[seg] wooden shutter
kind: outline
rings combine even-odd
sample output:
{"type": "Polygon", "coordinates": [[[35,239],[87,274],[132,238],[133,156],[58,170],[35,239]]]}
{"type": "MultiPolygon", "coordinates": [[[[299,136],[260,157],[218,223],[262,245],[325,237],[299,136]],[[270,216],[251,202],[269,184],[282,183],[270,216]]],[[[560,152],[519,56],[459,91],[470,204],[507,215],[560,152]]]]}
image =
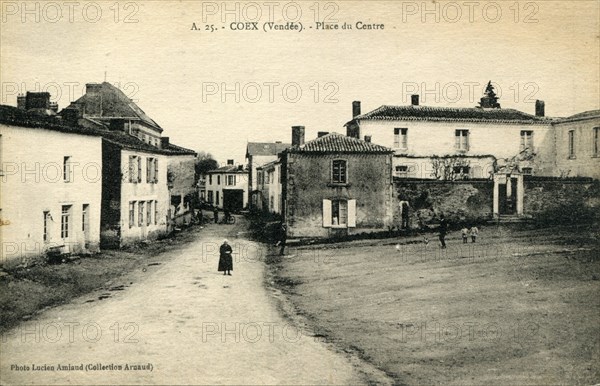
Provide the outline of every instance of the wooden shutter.
{"type": "Polygon", "coordinates": [[[154,177],[153,182],[156,183],[158,182],[158,158],[155,158],[154,161],[154,177]]]}
{"type": "Polygon", "coordinates": [[[348,207],[347,215],[348,217],[347,226],[350,227],[356,227],[356,200],[349,200],[347,201],[348,207]]]}
{"type": "Polygon", "coordinates": [[[331,200],[324,199],[323,202],[323,227],[331,227],[332,225],[332,215],[331,211],[332,209],[331,200]]]}
{"type": "Polygon", "coordinates": [[[137,182],[140,183],[142,182],[142,160],[140,156],[137,156],[137,182]]]}

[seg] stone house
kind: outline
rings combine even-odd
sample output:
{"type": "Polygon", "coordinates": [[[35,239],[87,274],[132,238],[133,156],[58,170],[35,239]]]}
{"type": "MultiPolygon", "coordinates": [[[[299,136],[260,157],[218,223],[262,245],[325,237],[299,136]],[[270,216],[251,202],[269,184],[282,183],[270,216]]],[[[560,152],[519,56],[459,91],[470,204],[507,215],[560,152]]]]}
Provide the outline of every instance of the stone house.
{"type": "Polygon", "coordinates": [[[304,143],[304,126],[294,126],[292,130],[292,146],[280,154],[281,174],[281,186],[283,217],[288,227],[288,234],[292,237],[331,237],[386,230],[393,222],[392,203],[392,182],[391,167],[393,151],[388,148],[355,138],[336,133],[319,133],[320,137],[304,143]]]}
{"type": "Polygon", "coordinates": [[[257,177],[257,187],[255,208],[262,211],[277,214],[283,214],[282,184],[281,177],[281,163],[277,160],[260,166],[256,169],[257,177]]]}
{"type": "Polygon", "coordinates": [[[569,117],[557,120],[554,124],[556,141],[556,175],[568,177],[591,177],[595,179],[600,179],[600,110],[594,110],[573,115],[569,117]]]}

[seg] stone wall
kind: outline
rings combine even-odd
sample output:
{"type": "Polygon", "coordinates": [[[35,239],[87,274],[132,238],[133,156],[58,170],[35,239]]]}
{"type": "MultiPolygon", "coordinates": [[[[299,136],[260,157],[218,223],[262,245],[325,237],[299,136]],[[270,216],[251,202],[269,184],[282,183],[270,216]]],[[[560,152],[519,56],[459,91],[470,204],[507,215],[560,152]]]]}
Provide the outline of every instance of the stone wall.
{"type": "Polygon", "coordinates": [[[409,206],[408,227],[414,229],[424,229],[439,223],[439,215],[443,213],[451,225],[464,224],[469,225],[484,222],[492,218],[493,190],[493,181],[487,180],[451,181],[396,179],[394,183],[394,223],[396,227],[400,227],[402,223],[400,206],[402,201],[407,201],[409,206]]]}
{"type": "Polygon", "coordinates": [[[600,207],[600,181],[580,178],[575,179],[544,178],[526,177],[524,181],[524,214],[540,222],[563,222],[584,221],[599,217],[600,207]]]}

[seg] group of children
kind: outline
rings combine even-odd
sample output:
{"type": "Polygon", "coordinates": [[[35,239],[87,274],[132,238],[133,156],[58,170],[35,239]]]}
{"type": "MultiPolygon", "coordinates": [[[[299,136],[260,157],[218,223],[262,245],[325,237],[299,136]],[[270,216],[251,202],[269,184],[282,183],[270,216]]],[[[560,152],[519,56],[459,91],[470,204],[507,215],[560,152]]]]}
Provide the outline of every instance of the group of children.
{"type": "Polygon", "coordinates": [[[479,229],[475,226],[474,226],[469,229],[467,227],[463,227],[461,231],[463,243],[468,243],[468,238],[470,234],[471,238],[471,239],[473,243],[475,243],[478,235],[479,229]]]}

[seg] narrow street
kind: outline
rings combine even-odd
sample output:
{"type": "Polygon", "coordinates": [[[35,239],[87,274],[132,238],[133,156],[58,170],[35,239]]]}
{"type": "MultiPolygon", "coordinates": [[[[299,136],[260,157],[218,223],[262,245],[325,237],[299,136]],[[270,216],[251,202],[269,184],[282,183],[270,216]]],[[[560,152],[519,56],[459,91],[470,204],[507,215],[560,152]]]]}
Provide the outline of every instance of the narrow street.
{"type": "Polygon", "coordinates": [[[219,226],[212,224],[201,231],[198,239],[179,250],[162,264],[151,264],[141,272],[134,272],[118,281],[125,286],[83,296],[70,303],[50,310],[10,331],[2,337],[0,374],[2,384],[324,384],[347,384],[361,381],[349,360],[306,334],[302,334],[279,315],[275,302],[263,286],[264,252],[255,243],[235,236],[240,226],[219,226]],[[218,248],[224,237],[228,237],[234,250],[234,276],[225,276],[217,271],[218,248]],[[83,366],[83,369],[59,370],[57,366],[83,366]]]}

